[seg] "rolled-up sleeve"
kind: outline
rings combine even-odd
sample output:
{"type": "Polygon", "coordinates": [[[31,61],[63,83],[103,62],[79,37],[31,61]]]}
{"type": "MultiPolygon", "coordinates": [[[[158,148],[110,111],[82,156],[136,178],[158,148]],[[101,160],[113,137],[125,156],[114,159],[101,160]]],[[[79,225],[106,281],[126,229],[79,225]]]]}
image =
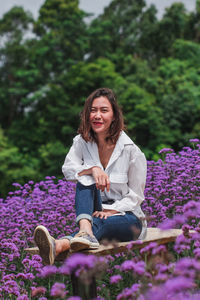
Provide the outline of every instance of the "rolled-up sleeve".
{"type": "Polygon", "coordinates": [[[70,181],[78,181],[87,186],[92,184],[95,183],[94,179],[92,175],[86,175],[80,176],[78,175],[81,171],[89,169],[95,165],[96,164],[92,162],[92,160],[90,164],[86,163],[84,163],[83,154],[85,145],[81,137],[77,136],[73,139],[73,143],[65,159],[64,163],[62,167],[62,171],[66,179],[70,181]]]}

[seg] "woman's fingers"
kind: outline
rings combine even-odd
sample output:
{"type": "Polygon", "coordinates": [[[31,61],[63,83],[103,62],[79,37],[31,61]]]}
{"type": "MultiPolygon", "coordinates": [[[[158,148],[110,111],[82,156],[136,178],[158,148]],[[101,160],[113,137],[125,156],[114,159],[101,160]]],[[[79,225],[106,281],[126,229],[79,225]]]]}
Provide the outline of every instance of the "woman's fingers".
{"type": "Polygon", "coordinates": [[[107,175],[105,176],[100,176],[96,178],[96,186],[98,190],[99,188],[102,192],[106,189],[105,188],[107,189],[108,181],[109,181],[107,175]]]}
{"type": "Polygon", "coordinates": [[[94,217],[100,217],[102,212],[103,211],[95,211],[93,214],[94,217]]]}
{"type": "Polygon", "coordinates": [[[99,217],[100,219],[104,219],[102,218],[107,219],[111,214],[108,212],[100,211],[96,211],[93,213],[93,217],[99,217]]]}
{"type": "Polygon", "coordinates": [[[92,174],[95,180],[97,189],[99,189],[103,192],[105,189],[106,188],[108,192],[110,188],[110,183],[108,175],[100,168],[98,167],[93,167],[92,172],[92,174]]]}
{"type": "Polygon", "coordinates": [[[110,182],[108,177],[107,182],[106,188],[109,193],[110,187],[110,182]]]}
{"type": "Polygon", "coordinates": [[[92,215],[92,216],[96,217],[98,212],[99,211],[95,211],[92,215]]]}

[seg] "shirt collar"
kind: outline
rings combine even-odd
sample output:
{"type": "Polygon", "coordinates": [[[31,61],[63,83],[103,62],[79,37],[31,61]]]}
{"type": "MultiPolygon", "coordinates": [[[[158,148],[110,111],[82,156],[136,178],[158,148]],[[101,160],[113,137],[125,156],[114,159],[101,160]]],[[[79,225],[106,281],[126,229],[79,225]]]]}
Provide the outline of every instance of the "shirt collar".
{"type": "MultiPolygon", "coordinates": [[[[121,153],[124,148],[125,145],[131,145],[135,144],[133,142],[123,130],[122,132],[121,132],[115,147],[111,156],[108,164],[106,168],[107,169],[117,160],[121,153]]],[[[100,158],[99,160],[98,148],[95,142],[88,142],[87,144],[88,150],[94,161],[96,165],[101,165],[100,158]]]]}
{"type": "Polygon", "coordinates": [[[125,145],[131,145],[135,144],[133,142],[127,134],[123,131],[122,131],[117,142],[117,144],[121,145],[123,147],[125,145]]]}

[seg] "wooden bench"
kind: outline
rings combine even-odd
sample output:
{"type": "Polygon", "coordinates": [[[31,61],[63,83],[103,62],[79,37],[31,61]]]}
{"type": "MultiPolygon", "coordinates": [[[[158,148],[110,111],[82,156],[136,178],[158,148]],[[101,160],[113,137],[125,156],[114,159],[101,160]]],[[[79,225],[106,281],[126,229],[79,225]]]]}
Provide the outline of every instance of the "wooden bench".
{"type": "MultiPolygon", "coordinates": [[[[152,242],[156,242],[158,244],[166,244],[175,241],[176,238],[183,233],[181,229],[172,229],[163,231],[157,228],[147,228],[147,234],[145,239],[140,241],[122,242],[117,243],[113,244],[103,245],[101,244],[99,248],[94,250],[86,250],[81,253],[87,254],[91,254],[101,256],[110,255],[125,252],[142,248],[152,242]]],[[[74,295],[79,296],[84,300],[89,300],[97,297],[96,283],[94,278],[88,290],[87,291],[85,287],[81,281],[72,273],[71,278],[72,286],[74,295]]],[[[39,254],[39,250],[37,246],[32,248],[26,248],[25,251],[31,254],[39,254]]],[[[60,254],[56,259],[58,261],[64,261],[69,255],[69,251],[67,254],[65,253],[60,254]]]]}

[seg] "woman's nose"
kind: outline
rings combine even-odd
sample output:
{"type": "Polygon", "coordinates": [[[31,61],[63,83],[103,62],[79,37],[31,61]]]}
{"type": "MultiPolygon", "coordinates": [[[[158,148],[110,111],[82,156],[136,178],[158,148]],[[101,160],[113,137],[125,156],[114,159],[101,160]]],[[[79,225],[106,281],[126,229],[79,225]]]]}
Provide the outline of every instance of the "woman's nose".
{"type": "Polygon", "coordinates": [[[100,118],[101,116],[101,112],[99,111],[97,111],[95,115],[95,118],[100,118]]]}

